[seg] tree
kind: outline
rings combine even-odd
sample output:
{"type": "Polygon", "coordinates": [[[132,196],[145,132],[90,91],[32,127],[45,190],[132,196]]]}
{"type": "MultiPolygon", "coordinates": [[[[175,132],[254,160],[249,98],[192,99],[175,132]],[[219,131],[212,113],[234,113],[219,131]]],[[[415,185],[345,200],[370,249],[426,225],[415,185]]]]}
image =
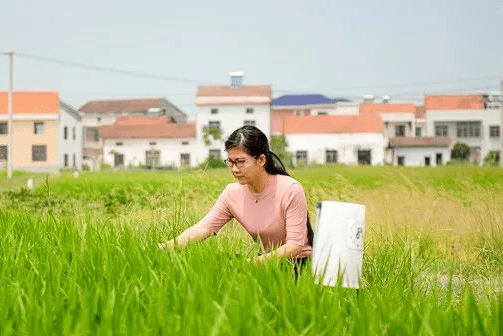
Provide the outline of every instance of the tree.
{"type": "Polygon", "coordinates": [[[468,145],[458,142],[453,146],[451,153],[451,159],[454,160],[467,161],[469,157],[470,153],[470,148],[468,145]]]}
{"type": "Polygon", "coordinates": [[[280,159],[286,167],[292,167],[293,165],[293,154],[287,151],[286,149],[288,146],[286,139],[284,135],[279,135],[277,136],[272,136],[271,139],[271,151],[273,151],[280,159]]]}

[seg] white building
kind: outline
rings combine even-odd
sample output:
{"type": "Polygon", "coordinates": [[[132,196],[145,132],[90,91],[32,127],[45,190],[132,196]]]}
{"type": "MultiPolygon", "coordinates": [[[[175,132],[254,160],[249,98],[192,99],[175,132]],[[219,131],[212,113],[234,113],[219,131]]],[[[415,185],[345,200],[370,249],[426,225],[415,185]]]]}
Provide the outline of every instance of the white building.
{"type": "Polygon", "coordinates": [[[488,96],[484,94],[476,93],[474,94],[431,94],[425,96],[426,122],[426,127],[428,136],[448,136],[452,138],[454,143],[459,142],[466,144],[470,147],[470,161],[482,164],[484,159],[489,152],[494,150],[499,151],[501,145],[500,140],[501,132],[500,128],[501,122],[501,113],[497,106],[492,106],[487,103],[488,96]]]}
{"type": "Polygon", "coordinates": [[[158,117],[132,116],[134,117],[119,117],[112,126],[102,127],[100,132],[103,139],[103,157],[105,162],[116,168],[127,167],[141,167],[170,169],[186,166],[194,167],[198,164],[195,158],[198,146],[196,140],[195,123],[186,123],[178,124],[172,122],[170,117],[166,116],[158,117]]]}
{"type": "Polygon", "coordinates": [[[378,114],[363,114],[352,116],[332,116],[328,115],[316,116],[289,116],[284,118],[284,132],[288,145],[288,151],[295,154],[294,162],[296,165],[307,164],[326,164],[337,163],[350,165],[363,164],[379,165],[383,163],[384,157],[385,140],[382,131],[382,121],[378,114]]]}
{"type": "Polygon", "coordinates": [[[414,167],[421,166],[438,166],[444,164],[450,160],[450,156],[452,145],[452,140],[448,137],[396,137],[389,140],[389,146],[392,150],[394,165],[414,167]]]}
{"type": "Polygon", "coordinates": [[[243,72],[231,73],[232,79],[232,86],[221,85],[211,86],[199,86],[197,91],[196,102],[198,111],[196,125],[197,141],[200,145],[197,157],[198,162],[202,162],[210,155],[222,159],[224,158],[224,141],[234,130],[245,125],[252,125],[257,127],[269,137],[271,132],[271,111],[272,91],[270,85],[243,85],[242,80],[243,72]],[[219,139],[215,139],[211,136],[204,136],[209,133],[205,129],[216,129],[220,130],[221,134],[219,139]]]}
{"type": "Polygon", "coordinates": [[[186,114],[179,109],[165,98],[138,98],[136,99],[98,100],[90,101],[82,106],[79,110],[83,119],[84,145],[84,163],[89,164],[93,170],[98,168],[99,163],[103,161],[103,142],[100,136],[100,128],[106,126],[112,125],[120,116],[147,116],[152,117],[169,116],[174,123],[184,123],[188,120],[186,114]]]}
{"type": "Polygon", "coordinates": [[[58,127],[60,136],[59,147],[59,165],[64,168],[72,168],[80,170],[82,167],[83,147],[82,124],[82,118],[77,110],[68,104],[60,100],[60,115],[58,127]]]}

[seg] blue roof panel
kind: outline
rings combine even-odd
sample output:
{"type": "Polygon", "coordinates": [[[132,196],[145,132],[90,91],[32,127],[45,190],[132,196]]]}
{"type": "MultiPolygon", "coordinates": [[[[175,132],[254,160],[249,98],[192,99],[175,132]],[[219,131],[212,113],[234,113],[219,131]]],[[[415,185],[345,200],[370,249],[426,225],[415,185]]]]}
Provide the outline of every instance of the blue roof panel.
{"type": "Polygon", "coordinates": [[[306,94],[302,95],[285,95],[280,97],[273,100],[273,106],[301,106],[306,105],[329,104],[333,104],[339,102],[349,102],[350,100],[343,98],[338,98],[332,99],[320,94],[306,94]]]}

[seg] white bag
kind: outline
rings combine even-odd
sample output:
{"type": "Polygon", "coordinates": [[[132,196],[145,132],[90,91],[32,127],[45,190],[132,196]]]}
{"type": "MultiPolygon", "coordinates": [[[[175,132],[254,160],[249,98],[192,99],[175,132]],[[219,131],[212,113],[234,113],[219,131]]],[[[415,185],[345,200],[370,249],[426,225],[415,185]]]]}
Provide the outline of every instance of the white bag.
{"type": "Polygon", "coordinates": [[[339,280],[344,288],[359,288],[360,278],[362,273],[363,251],[363,237],[365,222],[365,206],[359,204],[331,201],[324,201],[317,204],[317,223],[315,228],[312,255],[312,272],[316,283],[321,283],[326,286],[337,286],[339,280]],[[341,276],[341,281],[337,278],[341,276]]]}

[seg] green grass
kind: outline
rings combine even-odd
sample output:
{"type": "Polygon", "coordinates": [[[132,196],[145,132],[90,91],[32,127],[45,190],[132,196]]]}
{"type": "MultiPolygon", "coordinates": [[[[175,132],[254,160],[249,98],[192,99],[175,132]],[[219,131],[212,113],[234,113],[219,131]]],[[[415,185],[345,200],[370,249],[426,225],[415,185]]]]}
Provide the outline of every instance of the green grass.
{"type": "Polygon", "coordinates": [[[62,334],[67,335],[153,335],[501,335],[503,331],[503,170],[493,168],[453,167],[407,169],[390,167],[336,167],[294,169],[291,174],[303,183],[311,211],[319,200],[330,199],[364,203],[367,209],[362,287],[359,291],[316,285],[307,268],[296,281],[289,263],[274,261],[264,266],[248,264],[245,259],[256,254],[258,248],[236,223],[229,224],[219,235],[180,252],[159,252],[157,242],[174,236],[203,216],[232,177],[226,169],[176,172],[127,172],[83,173],[77,180],[70,174],[42,177],[32,192],[23,188],[25,181],[8,181],[0,175],[0,186],[10,185],[0,193],[0,335],[62,334]]]}

